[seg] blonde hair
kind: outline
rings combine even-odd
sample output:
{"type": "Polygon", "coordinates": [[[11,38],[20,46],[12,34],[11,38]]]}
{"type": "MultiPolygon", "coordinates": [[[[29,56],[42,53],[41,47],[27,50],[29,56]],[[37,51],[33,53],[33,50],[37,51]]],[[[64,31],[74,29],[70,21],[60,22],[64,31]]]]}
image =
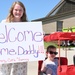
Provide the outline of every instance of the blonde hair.
{"type": "Polygon", "coordinates": [[[13,10],[15,5],[18,4],[23,8],[24,12],[23,11],[23,16],[21,18],[22,23],[23,22],[27,21],[26,11],[25,7],[22,2],[18,1],[17,1],[13,3],[11,7],[8,15],[6,19],[6,22],[13,22],[14,17],[13,14],[13,10]]]}

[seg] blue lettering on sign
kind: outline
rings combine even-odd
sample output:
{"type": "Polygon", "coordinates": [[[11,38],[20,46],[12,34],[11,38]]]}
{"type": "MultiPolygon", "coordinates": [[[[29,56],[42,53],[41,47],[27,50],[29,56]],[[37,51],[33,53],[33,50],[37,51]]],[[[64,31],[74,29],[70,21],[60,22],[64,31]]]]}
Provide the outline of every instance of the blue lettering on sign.
{"type": "Polygon", "coordinates": [[[40,32],[34,32],[34,34],[32,30],[21,31],[17,32],[17,33],[14,37],[13,35],[13,40],[12,38],[11,40],[12,36],[10,36],[14,34],[11,34],[16,32],[16,29],[13,27],[9,29],[8,29],[6,25],[5,26],[5,35],[4,33],[0,33],[0,43],[4,44],[2,43],[12,42],[16,42],[16,41],[20,42],[27,41],[27,37],[28,39],[27,35],[31,36],[30,40],[31,38],[31,41],[40,42],[44,39],[43,38],[42,35],[44,35],[40,32]],[[39,38],[39,39],[36,38],[40,37],[39,38]],[[20,37],[21,35],[21,39],[20,37]]]}
{"type": "Polygon", "coordinates": [[[17,29],[15,27],[8,28],[7,25],[4,26],[4,33],[3,32],[0,32],[0,44],[3,45],[0,49],[0,56],[5,54],[5,55],[11,55],[12,57],[13,55],[19,55],[20,57],[21,55],[33,55],[33,57],[38,58],[39,55],[39,49],[37,49],[39,47],[35,48],[35,45],[34,44],[31,44],[31,45],[27,45],[28,47],[25,48],[25,47],[20,46],[19,44],[17,46],[16,50],[14,48],[11,47],[11,50],[10,47],[8,48],[8,47],[4,47],[4,44],[6,45],[6,44],[9,44],[9,41],[10,43],[14,43],[17,42],[17,43],[21,43],[22,42],[24,43],[24,42],[27,42],[29,39],[31,42],[36,42],[37,44],[38,42],[42,42],[43,41],[43,37],[42,36],[43,34],[41,32],[38,32],[36,31],[36,32],[34,32],[32,30],[24,30],[24,31],[23,30],[17,31],[17,29]],[[27,38],[30,36],[30,39],[27,38]],[[14,36],[13,34],[15,34],[14,36]],[[11,35],[13,35],[13,37],[11,35]],[[12,33],[14,33],[12,34],[12,33]],[[22,37],[20,38],[20,37],[22,37]],[[17,31],[17,32],[16,31],[17,31]],[[3,47],[3,48],[2,48],[3,47]],[[26,49],[27,48],[27,49],[26,49]]]}
{"type": "Polygon", "coordinates": [[[33,55],[36,59],[38,56],[38,50],[35,49],[33,44],[32,46],[29,45],[28,49],[23,48],[25,47],[19,46],[18,46],[17,50],[13,49],[3,48],[0,49],[0,55],[3,55],[5,53],[7,55],[20,55],[18,56],[23,55],[33,55]]]}

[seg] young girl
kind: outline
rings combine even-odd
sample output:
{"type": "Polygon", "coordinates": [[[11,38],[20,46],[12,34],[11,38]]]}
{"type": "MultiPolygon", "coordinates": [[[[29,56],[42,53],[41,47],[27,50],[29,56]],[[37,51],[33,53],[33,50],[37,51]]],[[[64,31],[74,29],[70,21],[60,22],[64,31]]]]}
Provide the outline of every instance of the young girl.
{"type": "Polygon", "coordinates": [[[27,20],[26,11],[25,7],[22,2],[18,1],[17,1],[13,3],[11,7],[7,18],[5,19],[7,20],[2,20],[2,22],[26,22],[27,20]]]}
{"type": "MultiPolygon", "coordinates": [[[[10,9],[8,17],[7,16],[6,20],[2,20],[2,24],[4,22],[10,22],[8,23],[13,22],[26,22],[27,21],[26,10],[23,4],[24,3],[19,2],[21,1],[17,1],[13,3],[10,9]]],[[[2,64],[0,67],[0,75],[27,75],[27,62],[22,62],[20,63],[16,63],[2,64]]]]}
{"type": "Polygon", "coordinates": [[[56,52],[56,47],[52,45],[50,46],[48,46],[47,49],[46,54],[47,52],[47,59],[43,62],[41,70],[43,72],[47,75],[57,75],[58,60],[54,58],[56,57],[55,56],[59,53],[56,52]]]}

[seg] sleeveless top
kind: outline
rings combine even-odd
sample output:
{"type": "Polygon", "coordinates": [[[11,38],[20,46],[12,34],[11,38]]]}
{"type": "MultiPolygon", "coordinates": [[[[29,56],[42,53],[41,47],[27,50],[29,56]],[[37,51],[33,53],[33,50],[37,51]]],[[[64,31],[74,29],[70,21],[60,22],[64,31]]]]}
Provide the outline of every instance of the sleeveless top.
{"type": "MultiPolygon", "coordinates": [[[[52,72],[52,74],[50,73],[52,75],[57,75],[57,71],[58,63],[58,59],[54,59],[54,61],[46,61],[45,59],[44,63],[46,70],[45,72],[46,74],[47,70],[51,70],[52,72]]],[[[48,72],[48,74],[49,74],[49,73],[48,72]]]]}
{"type": "Polygon", "coordinates": [[[5,19],[0,22],[2,23],[6,23],[6,20],[5,19]]]}

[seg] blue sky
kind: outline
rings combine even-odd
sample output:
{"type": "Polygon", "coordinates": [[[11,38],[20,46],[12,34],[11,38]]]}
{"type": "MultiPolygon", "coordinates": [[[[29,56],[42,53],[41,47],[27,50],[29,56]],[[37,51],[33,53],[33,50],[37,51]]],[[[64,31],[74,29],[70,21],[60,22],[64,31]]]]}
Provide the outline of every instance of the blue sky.
{"type": "MultiPolygon", "coordinates": [[[[29,21],[36,19],[45,17],[59,2],[61,0],[18,0],[22,2],[23,2],[24,6],[25,4],[27,16],[29,21]]],[[[14,1],[18,1],[16,0],[1,0],[0,3],[0,22],[7,17],[7,16],[9,12],[9,10],[11,6],[14,1]]]]}

